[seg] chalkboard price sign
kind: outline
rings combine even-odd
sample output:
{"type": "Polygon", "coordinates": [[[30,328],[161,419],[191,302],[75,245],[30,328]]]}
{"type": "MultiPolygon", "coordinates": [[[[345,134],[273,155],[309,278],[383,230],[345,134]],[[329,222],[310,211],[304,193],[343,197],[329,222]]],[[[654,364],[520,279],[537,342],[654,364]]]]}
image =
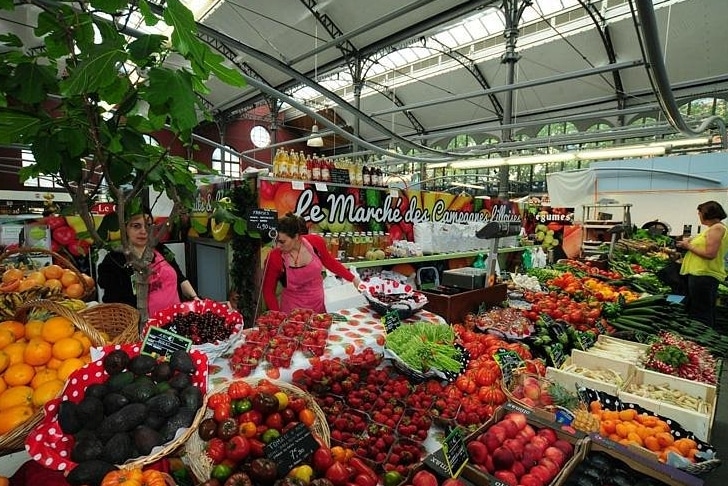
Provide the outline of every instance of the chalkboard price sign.
{"type": "Polygon", "coordinates": [[[247,215],[247,220],[254,230],[261,231],[267,231],[276,229],[277,225],[277,212],[278,211],[260,208],[251,208],[247,215]]]}
{"type": "Polygon", "coordinates": [[[509,385],[513,377],[513,370],[520,368],[524,366],[524,361],[515,351],[503,349],[500,349],[493,354],[494,359],[501,369],[502,379],[505,385],[509,385]]]}
{"type": "Polygon", "coordinates": [[[391,310],[385,314],[382,318],[383,325],[385,329],[385,333],[390,333],[399,327],[401,323],[398,311],[396,310],[391,310]]]}
{"type": "Polygon", "coordinates": [[[143,341],[143,344],[140,353],[152,356],[156,358],[170,355],[177,350],[184,350],[188,352],[193,342],[190,339],[160,327],[152,326],[149,329],[143,341]]]}
{"type": "Polygon", "coordinates": [[[448,467],[450,476],[454,478],[458,476],[468,461],[469,458],[464,439],[460,428],[456,427],[445,437],[443,444],[443,450],[448,467]]]}
{"type": "Polygon", "coordinates": [[[308,457],[320,446],[309,430],[303,423],[299,423],[287,432],[265,446],[264,452],[266,457],[277,463],[279,476],[284,476],[308,457]]]}
{"type": "Polygon", "coordinates": [[[551,360],[553,367],[560,368],[566,359],[567,357],[564,352],[563,344],[559,343],[554,344],[546,347],[545,348],[546,353],[551,360]]]}
{"type": "Polygon", "coordinates": [[[348,169],[332,168],[330,172],[331,183],[345,184],[350,185],[350,180],[349,173],[348,169]]]}

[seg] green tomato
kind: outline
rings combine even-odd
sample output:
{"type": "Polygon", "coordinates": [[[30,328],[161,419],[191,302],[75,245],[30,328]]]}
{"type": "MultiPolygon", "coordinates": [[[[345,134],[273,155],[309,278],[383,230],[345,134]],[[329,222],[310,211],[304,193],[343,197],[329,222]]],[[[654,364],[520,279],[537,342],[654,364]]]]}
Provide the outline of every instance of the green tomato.
{"type": "Polygon", "coordinates": [[[233,471],[232,467],[226,464],[219,464],[214,466],[211,472],[211,478],[219,480],[220,482],[224,482],[228,477],[232,475],[233,471]]]}

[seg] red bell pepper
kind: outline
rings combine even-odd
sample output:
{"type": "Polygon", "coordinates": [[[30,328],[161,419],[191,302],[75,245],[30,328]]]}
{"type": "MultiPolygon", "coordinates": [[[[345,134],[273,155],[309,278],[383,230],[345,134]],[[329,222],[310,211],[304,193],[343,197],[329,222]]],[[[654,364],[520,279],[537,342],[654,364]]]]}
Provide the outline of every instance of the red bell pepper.
{"type": "Polygon", "coordinates": [[[63,246],[67,246],[71,243],[76,240],[76,233],[74,229],[69,226],[61,226],[52,230],[52,239],[56,241],[63,246]]]}

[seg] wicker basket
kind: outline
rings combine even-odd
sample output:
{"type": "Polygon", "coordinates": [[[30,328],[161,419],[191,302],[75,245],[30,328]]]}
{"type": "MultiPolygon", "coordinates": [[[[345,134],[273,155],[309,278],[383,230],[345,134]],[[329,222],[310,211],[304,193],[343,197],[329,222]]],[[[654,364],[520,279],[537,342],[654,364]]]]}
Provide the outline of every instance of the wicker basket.
{"type": "MultiPolygon", "coordinates": [[[[188,465],[193,474],[200,482],[209,479],[213,464],[205,452],[206,443],[195,433],[190,436],[186,443],[183,459],[188,465]]],[[[330,446],[330,431],[324,413],[314,399],[308,394],[296,386],[284,382],[273,380],[266,380],[283,390],[287,395],[304,398],[309,408],[314,412],[316,418],[311,428],[312,433],[321,441],[330,446]]],[[[255,386],[259,382],[259,378],[242,378],[224,383],[209,392],[206,398],[215,393],[226,391],[231,383],[243,381],[255,386]]],[[[212,410],[205,410],[204,418],[212,417],[212,410]]]]}
{"type": "MultiPolygon", "coordinates": [[[[87,364],[82,368],[73,372],[67,381],[64,389],[58,397],[48,402],[45,407],[45,414],[38,425],[32,430],[25,444],[28,453],[47,468],[58,470],[70,470],[77,465],[69,458],[73,442],[68,435],[63,433],[58,425],[58,409],[62,400],[81,401],[84,396],[84,390],[91,385],[105,382],[109,376],[104,369],[102,359],[98,359],[87,364]]],[[[173,453],[181,447],[198,427],[206,409],[206,397],[188,429],[178,429],[175,438],[160,446],[155,447],[149,455],[136,457],[116,466],[123,469],[141,468],[173,453]]],[[[207,391],[208,361],[204,354],[197,352],[190,352],[196,370],[192,377],[193,384],[198,387],[205,396],[207,391]]],[[[142,343],[134,343],[105,346],[102,351],[102,356],[116,349],[122,349],[132,358],[140,354],[142,343]]]]}
{"type": "Polygon", "coordinates": [[[89,300],[95,295],[96,291],[95,287],[90,286],[83,275],[71,261],[59,254],[50,250],[39,248],[18,247],[11,250],[6,251],[0,255],[0,267],[2,266],[2,262],[6,259],[14,256],[34,254],[39,254],[48,255],[52,257],[54,263],[64,268],[72,271],[77,275],[78,279],[84,290],[84,294],[80,298],[84,300],[89,300]]]}
{"type": "Polygon", "coordinates": [[[136,308],[122,303],[106,303],[92,306],[78,312],[77,316],[99,331],[104,331],[110,338],[112,344],[120,344],[131,343],[140,341],[139,328],[140,313],[136,308]]]}
{"type": "MultiPolygon", "coordinates": [[[[71,310],[55,302],[48,300],[37,300],[26,303],[17,310],[15,320],[26,323],[32,310],[44,310],[69,319],[77,329],[83,332],[87,335],[94,346],[102,346],[104,343],[103,337],[92,327],[88,325],[85,321],[77,319],[71,310]]],[[[42,420],[43,414],[43,410],[38,408],[31,418],[9,433],[0,436],[0,455],[12,452],[23,448],[27,436],[34,427],[42,420]]]]}

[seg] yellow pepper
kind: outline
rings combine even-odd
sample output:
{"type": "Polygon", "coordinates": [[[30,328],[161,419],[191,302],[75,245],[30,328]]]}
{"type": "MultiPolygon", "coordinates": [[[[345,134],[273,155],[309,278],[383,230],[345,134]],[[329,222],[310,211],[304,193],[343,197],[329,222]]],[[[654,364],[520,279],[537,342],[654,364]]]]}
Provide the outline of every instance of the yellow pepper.
{"type": "Polygon", "coordinates": [[[296,478],[304,482],[305,484],[309,483],[313,475],[313,471],[312,467],[306,464],[302,464],[294,468],[288,473],[288,477],[296,478]]]}

